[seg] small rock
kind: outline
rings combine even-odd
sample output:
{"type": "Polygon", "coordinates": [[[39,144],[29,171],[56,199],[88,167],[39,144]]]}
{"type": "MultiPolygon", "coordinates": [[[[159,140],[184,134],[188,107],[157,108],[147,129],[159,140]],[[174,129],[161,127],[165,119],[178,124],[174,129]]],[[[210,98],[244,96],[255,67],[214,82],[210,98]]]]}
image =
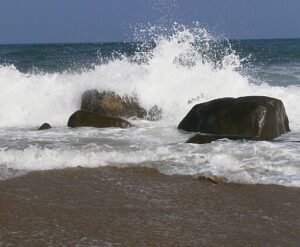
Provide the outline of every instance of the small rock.
{"type": "Polygon", "coordinates": [[[39,128],[38,130],[44,130],[51,129],[52,128],[50,124],[46,123],[43,123],[39,128]]]}

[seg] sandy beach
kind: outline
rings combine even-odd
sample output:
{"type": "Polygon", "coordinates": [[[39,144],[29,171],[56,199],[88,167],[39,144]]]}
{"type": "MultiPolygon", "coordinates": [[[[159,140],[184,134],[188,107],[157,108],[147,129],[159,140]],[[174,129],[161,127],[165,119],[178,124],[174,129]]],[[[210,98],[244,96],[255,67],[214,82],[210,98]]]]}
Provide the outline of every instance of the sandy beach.
{"type": "Polygon", "coordinates": [[[300,188],[295,188],[270,185],[214,184],[204,179],[195,179],[189,176],[168,176],[161,174],[156,170],[147,168],[119,168],[105,167],[92,169],[84,168],[78,168],[37,172],[0,182],[0,246],[7,246],[298,246],[300,239],[300,188]]]}

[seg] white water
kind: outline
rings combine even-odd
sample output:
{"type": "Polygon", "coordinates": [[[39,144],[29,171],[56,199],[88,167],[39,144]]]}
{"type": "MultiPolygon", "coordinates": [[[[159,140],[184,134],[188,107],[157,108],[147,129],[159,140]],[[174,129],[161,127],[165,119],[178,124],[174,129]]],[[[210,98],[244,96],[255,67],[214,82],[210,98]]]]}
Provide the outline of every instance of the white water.
{"type": "Polygon", "coordinates": [[[240,59],[233,51],[227,52],[218,68],[205,56],[205,52],[210,49],[209,44],[204,42],[205,51],[199,53],[192,44],[199,41],[211,41],[212,37],[203,30],[196,32],[182,29],[170,37],[157,39],[157,46],[151,53],[146,55],[148,62],[140,64],[131,62],[126,58],[98,66],[94,69],[80,73],[44,74],[23,74],[11,66],[0,67],[0,163],[3,179],[9,176],[9,168],[20,170],[38,170],[79,166],[93,167],[104,165],[126,166],[131,165],[145,165],[155,167],[168,174],[195,174],[220,176],[230,181],[246,183],[272,183],[290,186],[300,186],[300,170],[299,143],[290,141],[300,141],[300,107],[298,106],[300,91],[298,86],[279,87],[266,84],[259,85],[251,84],[247,77],[241,75],[237,70],[241,70],[240,59]],[[206,145],[184,144],[190,135],[177,130],[176,126],[194,104],[221,97],[237,97],[246,95],[265,95],[278,98],[283,101],[290,120],[291,133],[281,138],[282,142],[240,142],[220,141],[206,145]],[[163,111],[163,119],[156,123],[141,121],[136,122],[137,127],[127,130],[109,129],[105,130],[85,129],[72,130],[65,127],[69,116],[80,107],[81,94],[86,90],[94,88],[100,90],[112,90],[120,94],[136,94],[144,107],[149,109],[153,105],[159,105],[163,111]],[[47,121],[56,128],[43,132],[37,132],[32,129],[47,121]]]}

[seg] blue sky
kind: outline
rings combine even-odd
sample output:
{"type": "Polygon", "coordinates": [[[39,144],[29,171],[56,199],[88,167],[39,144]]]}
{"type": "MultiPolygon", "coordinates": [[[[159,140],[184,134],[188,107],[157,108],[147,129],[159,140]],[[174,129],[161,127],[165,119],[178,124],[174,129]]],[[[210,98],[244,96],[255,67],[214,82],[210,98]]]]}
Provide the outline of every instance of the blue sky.
{"type": "Polygon", "coordinates": [[[196,20],[213,33],[235,39],[270,38],[300,38],[300,0],[159,0],[51,0],[1,0],[0,17],[0,43],[28,43],[85,42],[131,41],[134,27],[147,23],[169,25],[175,21],[191,27],[196,20]]]}

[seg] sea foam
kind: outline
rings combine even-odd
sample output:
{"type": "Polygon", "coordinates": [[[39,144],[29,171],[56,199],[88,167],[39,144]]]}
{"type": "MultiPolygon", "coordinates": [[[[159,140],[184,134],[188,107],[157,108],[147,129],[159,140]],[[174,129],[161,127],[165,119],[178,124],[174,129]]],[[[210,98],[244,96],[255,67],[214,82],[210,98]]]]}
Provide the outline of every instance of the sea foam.
{"type": "Polygon", "coordinates": [[[299,147],[300,113],[299,101],[300,87],[296,85],[282,86],[273,86],[266,83],[254,84],[243,68],[243,59],[232,50],[229,42],[220,41],[201,28],[188,29],[179,25],[171,35],[153,35],[155,44],[153,49],[146,49],[147,43],[142,44],[134,56],[126,56],[122,54],[116,58],[79,72],[45,73],[22,73],[12,65],[0,65],[0,179],[15,175],[16,171],[40,170],[80,166],[91,167],[110,165],[122,167],[131,165],[156,167],[165,174],[178,174],[208,176],[216,176],[230,182],[276,184],[300,187],[299,147]],[[248,142],[218,141],[204,146],[184,143],[192,134],[181,132],[176,128],[180,120],[184,117],[194,104],[222,97],[238,97],[247,95],[264,95],[278,98],[283,101],[290,121],[292,132],[272,142],[248,142]],[[126,130],[85,128],[79,129],[67,129],[66,124],[69,116],[80,107],[82,93],[88,89],[111,90],[121,95],[136,95],[142,106],[149,110],[154,104],[162,108],[163,118],[157,122],[133,120],[135,127],[126,130]],[[42,122],[48,122],[55,128],[42,132],[35,131],[42,122]]]}
{"type": "Polygon", "coordinates": [[[216,44],[220,46],[220,42],[203,29],[199,28],[192,29],[178,28],[171,36],[156,36],[155,41],[155,48],[147,52],[137,52],[134,59],[126,57],[111,60],[92,69],[79,72],[49,73],[21,73],[13,66],[0,66],[0,127],[17,127],[36,126],[46,121],[55,126],[65,126],[68,118],[72,112],[80,108],[81,95],[87,89],[112,90],[122,95],[129,94],[137,95],[142,105],[147,109],[156,104],[163,109],[164,120],[176,123],[181,119],[194,104],[221,97],[236,97],[248,95],[265,95],[275,97],[283,100],[290,118],[292,129],[299,129],[300,110],[298,103],[300,90],[298,86],[292,86],[284,87],[250,83],[249,78],[242,73],[241,58],[228,46],[221,49],[216,49],[216,44]],[[214,61],[221,53],[221,59],[214,61]]]}

